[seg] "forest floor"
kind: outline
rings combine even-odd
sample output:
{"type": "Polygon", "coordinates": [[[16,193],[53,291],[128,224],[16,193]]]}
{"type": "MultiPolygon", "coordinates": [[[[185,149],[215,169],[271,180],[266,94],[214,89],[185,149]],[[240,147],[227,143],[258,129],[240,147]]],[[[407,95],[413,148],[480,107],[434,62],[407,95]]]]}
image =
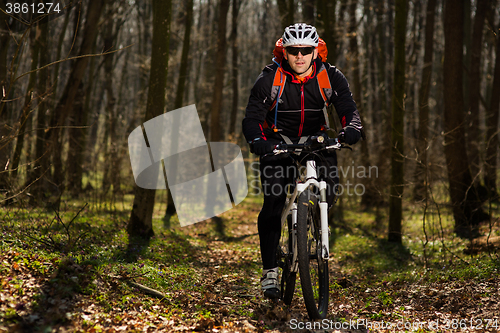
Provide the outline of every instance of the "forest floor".
{"type": "Polygon", "coordinates": [[[422,208],[406,207],[403,246],[385,242],[384,218],[369,212],[361,212],[357,206],[344,204],[344,219],[332,229],[332,258],[330,262],[330,299],[328,319],[315,323],[310,321],[302,299],[299,280],[292,305],[276,304],[263,298],[259,287],[260,263],[256,219],[260,206],[260,200],[250,197],[234,209],[220,216],[225,228],[217,229],[213,220],[182,228],[172,218],[172,228],[167,229],[162,221],[161,207],[155,214],[155,236],[147,243],[129,241],[125,230],[128,218],[128,205],[106,211],[75,202],[68,203],[59,211],[12,208],[0,210],[0,308],[0,332],[288,332],[292,331],[323,332],[411,331],[426,332],[480,331],[500,332],[500,241],[498,209],[488,225],[483,226],[483,237],[472,243],[452,236],[448,217],[427,209],[425,234],[422,227],[422,208]]]}

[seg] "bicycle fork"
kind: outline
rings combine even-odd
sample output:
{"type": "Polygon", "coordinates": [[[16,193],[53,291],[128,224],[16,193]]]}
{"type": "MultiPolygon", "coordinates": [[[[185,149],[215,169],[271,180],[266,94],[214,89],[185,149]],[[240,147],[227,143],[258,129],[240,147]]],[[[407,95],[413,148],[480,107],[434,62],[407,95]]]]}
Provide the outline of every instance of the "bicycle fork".
{"type": "Polygon", "coordinates": [[[297,247],[297,204],[293,201],[291,213],[292,219],[292,248],[293,246],[292,253],[293,253],[292,257],[291,272],[298,272],[297,247]]]}
{"type": "Polygon", "coordinates": [[[310,186],[314,186],[319,188],[320,196],[319,209],[320,207],[320,229],[319,231],[321,239],[321,251],[320,255],[323,260],[329,260],[329,238],[328,215],[327,190],[327,186],[325,181],[318,181],[317,179],[316,164],[314,160],[308,160],[306,163],[306,182],[297,184],[296,190],[299,195],[304,191],[310,186]]]}
{"type": "Polygon", "coordinates": [[[329,239],[328,216],[328,204],[326,201],[326,182],[321,180],[320,185],[320,200],[319,207],[320,205],[321,227],[320,233],[321,237],[321,242],[322,246],[321,253],[322,259],[327,260],[329,259],[329,239]]]}

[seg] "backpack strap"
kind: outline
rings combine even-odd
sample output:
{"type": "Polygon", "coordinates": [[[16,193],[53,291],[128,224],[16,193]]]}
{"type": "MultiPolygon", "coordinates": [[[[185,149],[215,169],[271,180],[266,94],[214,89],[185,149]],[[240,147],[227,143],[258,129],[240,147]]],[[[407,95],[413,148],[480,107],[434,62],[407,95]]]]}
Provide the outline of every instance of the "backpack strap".
{"type": "Polygon", "coordinates": [[[325,120],[325,124],[328,129],[329,127],[329,122],[328,111],[327,109],[330,104],[329,101],[333,93],[333,92],[326,68],[324,64],[322,64],[320,69],[317,75],[317,79],[320,92],[325,104],[323,110],[325,120]]]}
{"type": "Polygon", "coordinates": [[[270,109],[273,109],[279,101],[283,92],[285,83],[286,83],[286,76],[281,67],[278,67],[277,71],[275,73],[273,84],[271,91],[271,98],[273,101],[273,103],[270,109]]]}
{"type": "Polygon", "coordinates": [[[273,128],[273,132],[278,132],[277,125],[277,116],[279,101],[282,95],[284,90],[284,86],[286,82],[286,75],[283,71],[280,65],[273,59],[278,66],[274,76],[273,85],[271,89],[271,100],[274,100],[269,110],[275,109],[275,118],[274,116],[275,122],[273,128]]]}

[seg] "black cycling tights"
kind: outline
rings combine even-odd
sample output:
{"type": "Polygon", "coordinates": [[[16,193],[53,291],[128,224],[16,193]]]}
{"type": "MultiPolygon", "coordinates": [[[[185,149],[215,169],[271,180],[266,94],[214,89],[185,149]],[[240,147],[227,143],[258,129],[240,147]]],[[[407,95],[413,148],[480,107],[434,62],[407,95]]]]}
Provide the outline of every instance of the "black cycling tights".
{"type": "MultiPolygon", "coordinates": [[[[262,187],[264,194],[264,203],[258,218],[258,228],[260,243],[262,261],[264,269],[271,269],[277,267],[276,251],[279,241],[281,230],[281,225],[280,221],[286,198],[287,191],[293,192],[293,185],[298,175],[298,171],[292,159],[289,157],[281,159],[268,161],[266,158],[260,160],[260,172],[262,187]]],[[[320,179],[327,180],[327,200],[330,208],[333,203],[334,197],[333,189],[338,180],[336,165],[336,155],[334,153],[324,156],[328,163],[321,159],[316,159],[320,179]],[[328,172],[329,177],[325,177],[324,172],[328,172]]]]}

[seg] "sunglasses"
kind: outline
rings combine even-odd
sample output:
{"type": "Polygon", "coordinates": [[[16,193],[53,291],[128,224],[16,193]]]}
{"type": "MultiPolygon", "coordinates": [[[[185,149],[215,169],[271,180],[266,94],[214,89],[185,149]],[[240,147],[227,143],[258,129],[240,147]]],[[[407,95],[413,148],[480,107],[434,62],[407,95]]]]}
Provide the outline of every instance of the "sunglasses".
{"type": "Polygon", "coordinates": [[[305,56],[312,53],[314,51],[315,47],[313,46],[309,46],[307,47],[287,47],[285,48],[288,54],[290,54],[294,56],[296,56],[300,53],[299,52],[304,56],[305,56]]]}

